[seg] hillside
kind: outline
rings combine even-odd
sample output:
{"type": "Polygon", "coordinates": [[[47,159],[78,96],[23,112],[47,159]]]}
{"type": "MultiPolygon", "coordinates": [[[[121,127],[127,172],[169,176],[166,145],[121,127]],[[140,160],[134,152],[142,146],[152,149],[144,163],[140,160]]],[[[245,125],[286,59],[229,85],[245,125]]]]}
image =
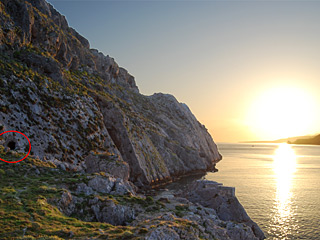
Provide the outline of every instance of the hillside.
{"type": "MultiPolygon", "coordinates": [[[[229,196],[218,196],[222,206],[231,210],[227,213],[223,213],[223,217],[219,217],[219,211],[193,203],[184,198],[171,196],[154,197],[134,194],[134,187],[127,182],[102,172],[93,174],[80,174],[59,169],[53,164],[30,157],[20,163],[16,164],[7,164],[0,161],[0,239],[146,239],[150,240],[161,239],[259,239],[263,238],[263,234],[259,228],[247,215],[235,197],[229,196]]],[[[21,158],[21,154],[13,152],[5,152],[0,147],[0,158],[5,158],[11,161],[21,158]]],[[[200,191],[209,190],[201,184],[200,191]]],[[[211,191],[211,195],[217,193],[211,191]]]]}
{"type": "MultiPolygon", "coordinates": [[[[18,130],[30,137],[32,144],[32,154],[69,170],[86,172],[109,171],[108,161],[116,159],[124,164],[125,169],[129,163],[130,174],[129,179],[139,186],[169,181],[174,177],[196,172],[204,172],[213,168],[214,164],[221,159],[214,142],[204,126],[198,122],[187,106],[178,102],[173,96],[159,93],[148,97],[140,94],[133,77],[125,69],[118,66],[114,59],[90,48],[88,41],[67,25],[65,17],[61,15],[48,3],[40,1],[1,1],[1,27],[0,40],[1,46],[0,73],[2,77],[0,82],[1,96],[0,128],[4,130],[18,130]],[[102,159],[94,157],[93,153],[102,154],[102,159]]],[[[17,150],[22,150],[26,147],[16,142],[17,150]]]]}
{"type": "MultiPolygon", "coordinates": [[[[112,58],[90,48],[89,42],[68,25],[66,19],[44,0],[0,0],[0,132],[14,130],[24,133],[31,141],[31,154],[26,160],[16,163],[0,162],[0,239],[150,239],[262,239],[264,235],[257,225],[248,216],[234,195],[224,194],[224,189],[216,185],[211,192],[220,200],[215,209],[202,206],[186,196],[169,195],[161,198],[154,192],[152,198],[150,188],[173,181],[180,177],[213,170],[216,163],[222,159],[216,145],[204,125],[199,122],[186,105],[177,101],[173,95],[158,93],[148,97],[140,94],[134,78],[112,58]],[[226,214],[220,214],[220,205],[231,210],[226,214]]],[[[0,136],[0,158],[12,162],[19,160],[29,151],[28,142],[21,134],[7,133],[0,136]]],[[[205,188],[211,184],[204,182],[200,187],[205,188]]]]}
{"type": "Polygon", "coordinates": [[[298,140],[300,141],[301,140],[305,140],[310,139],[314,137],[314,135],[307,135],[305,136],[298,136],[285,138],[274,140],[269,140],[269,141],[267,140],[263,141],[265,140],[257,141],[244,141],[240,143],[293,143],[298,140]]]}
{"type": "Polygon", "coordinates": [[[317,136],[311,136],[303,138],[298,138],[293,141],[291,141],[288,143],[295,144],[299,144],[316,145],[320,145],[320,135],[315,135],[317,136]]]}

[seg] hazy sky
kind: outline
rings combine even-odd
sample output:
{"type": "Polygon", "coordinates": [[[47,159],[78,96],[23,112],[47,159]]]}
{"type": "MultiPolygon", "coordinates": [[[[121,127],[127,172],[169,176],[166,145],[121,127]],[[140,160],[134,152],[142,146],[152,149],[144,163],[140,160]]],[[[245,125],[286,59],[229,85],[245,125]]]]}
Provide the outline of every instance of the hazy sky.
{"type": "Polygon", "coordinates": [[[320,132],[319,117],[320,98],[318,93],[320,88],[320,2],[316,1],[75,1],[49,0],[59,12],[66,16],[69,24],[90,41],[91,46],[115,58],[119,65],[127,69],[135,78],[141,93],[148,95],[158,92],[173,94],[178,100],[187,104],[196,116],[209,130],[215,141],[265,140],[320,132]]]}

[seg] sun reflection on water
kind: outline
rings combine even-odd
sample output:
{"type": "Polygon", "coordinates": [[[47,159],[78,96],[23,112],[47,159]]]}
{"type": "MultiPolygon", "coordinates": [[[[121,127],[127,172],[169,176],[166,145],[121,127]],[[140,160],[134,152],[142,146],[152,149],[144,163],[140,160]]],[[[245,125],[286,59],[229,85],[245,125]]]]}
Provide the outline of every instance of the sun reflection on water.
{"type": "Polygon", "coordinates": [[[292,180],[294,176],[296,169],[296,162],[297,158],[295,152],[290,145],[286,144],[280,144],[278,148],[275,151],[273,158],[273,170],[275,174],[276,186],[276,192],[275,203],[273,211],[272,223],[274,232],[279,232],[279,239],[290,239],[290,235],[293,230],[297,230],[297,226],[295,223],[295,208],[292,203],[293,196],[291,191],[292,185],[292,180]]]}

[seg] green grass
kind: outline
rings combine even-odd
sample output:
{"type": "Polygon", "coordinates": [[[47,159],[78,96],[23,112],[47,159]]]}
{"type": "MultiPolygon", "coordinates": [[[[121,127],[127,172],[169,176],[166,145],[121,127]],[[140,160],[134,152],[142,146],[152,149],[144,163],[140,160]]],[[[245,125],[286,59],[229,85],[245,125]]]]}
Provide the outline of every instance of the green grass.
{"type": "MultiPolygon", "coordinates": [[[[70,238],[81,239],[93,238],[110,239],[138,239],[148,233],[148,229],[142,225],[134,227],[130,226],[114,226],[106,223],[81,221],[81,218],[69,217],[60,212],[57,207],[52,204],[54,199],[60,199],[62,194],[65,190],[61,186],[68,186],[70,190],[78,183],[83,182],[87,183],[89,175],[64,171],[56,168],[54,164],[46,162],[30,157],[25,160],[18,163],[10,163],[0,162],[0,239],[66,239],[70,238]]],[[[85,197],[89,199],[97,196],[101,201],[111,200],[116,204],[139,206],[147,212],[159,212],[164,206],[159,202],[150,197],[145,198],[127,195],[121,196],[116,196],[104,194],[88,196],[80,195],[78,197],[85,197]]],[[[16,161],[22,157],[18,154],[5,153],[0,147],[0,158],[12,161],[16,161]]]]}
{"type": "MultiPolygon", "coordinates": [[[[86,177],[79,174],[57,170],[53,164],[43,162],[38,159],[28,158],[18,164],[0,163],[0,239],[30,239],[63,239],[74,238],[83,239],[85,238],[132,239],[140,234],[137,227],[115,226],[106,223],[94,222],[87,222],[74,218],[66,216],[59,211],[56,206],[49,203],[49,199],[59,198],[64,190],[56,184],[66,183],[64,184],[82,182],[86,177]],[[40,174],[36,174],[36,169],[40,170],[40,174]]],[[[106,199],[112,199],[117,202],[124,202],[130,198],[128,195],[123,197],[107,196],[106,199]]],[[[132,198],[131,201],[136,202],[143,203],[147,201],[139,198],[132,198]]],[[[10,155],[9,158],[14,160],[19,158],[10,155]]],[[[9,156],[1,153],[0,157],[4,158],[9,156]]]]}

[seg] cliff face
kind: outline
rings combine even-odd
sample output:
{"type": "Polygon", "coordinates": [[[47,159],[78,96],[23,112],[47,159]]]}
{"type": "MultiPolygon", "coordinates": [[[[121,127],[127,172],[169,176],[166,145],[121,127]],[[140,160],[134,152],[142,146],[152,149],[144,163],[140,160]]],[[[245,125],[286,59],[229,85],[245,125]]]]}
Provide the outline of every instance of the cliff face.
{"type": "MultiPolygon", "coordinates": [[[[263,234],[249,218],[235,197],[218,196],[220,192],[207,188],[211,183],[200,183],[191,190],[193,194],[178,197],[174,195],[147,197],[137,193],[138,188],[169,181],[179,176],[212,170],[221,157],[214,142],[204,126],[199,123],[186,105],[178,102],[173,96],[159,93],[148,97],[140,94],[133,77],[124,69],[118,66],[114,59],[90,48],[88,41],[67,25],[66,19],[44,0],[0,0],[0,132],[11,130],[20,131],[29,137],[32,147],[30,157],[16,164],[0,163],[0,239],[22,238],[91,239],[222,239],[264,239],[263,234]],[[206,196],[218,197],[218,202],[205,201],[206,196]]],[[[28,150],[28,142],[21,134],[7,133],[0,136],[0,158],[15,162],[22,158],[28,150]]]]}
{"type": "MultiPolygon", "coordinates": [[[[178,102],[173,96],[159,93],[148,97],[140,94],[133,77],[124,69],[118,66],[114,59],[90,48],[88,41],[68,25],[64,16],[60,15],[52,6],[43,0],[0,0],[0,19],[1,23],[0,36],[0,131],[11,130],[21,131],[29,137],[32,145],[32,155],[61,167],[62,169],[92,173],[97,172],[105,172],[133,181],[138,187],[169,181],[174,177],[196,172],[211,170],[221,157],[214,142],[204,126],[199,123],[186,105],[178,102]]],[[[9,142],[15,141],[15,150],[25,152],[26,146],[23,137],[6,134],[2,142],[6,147],[9,142]]]]}

